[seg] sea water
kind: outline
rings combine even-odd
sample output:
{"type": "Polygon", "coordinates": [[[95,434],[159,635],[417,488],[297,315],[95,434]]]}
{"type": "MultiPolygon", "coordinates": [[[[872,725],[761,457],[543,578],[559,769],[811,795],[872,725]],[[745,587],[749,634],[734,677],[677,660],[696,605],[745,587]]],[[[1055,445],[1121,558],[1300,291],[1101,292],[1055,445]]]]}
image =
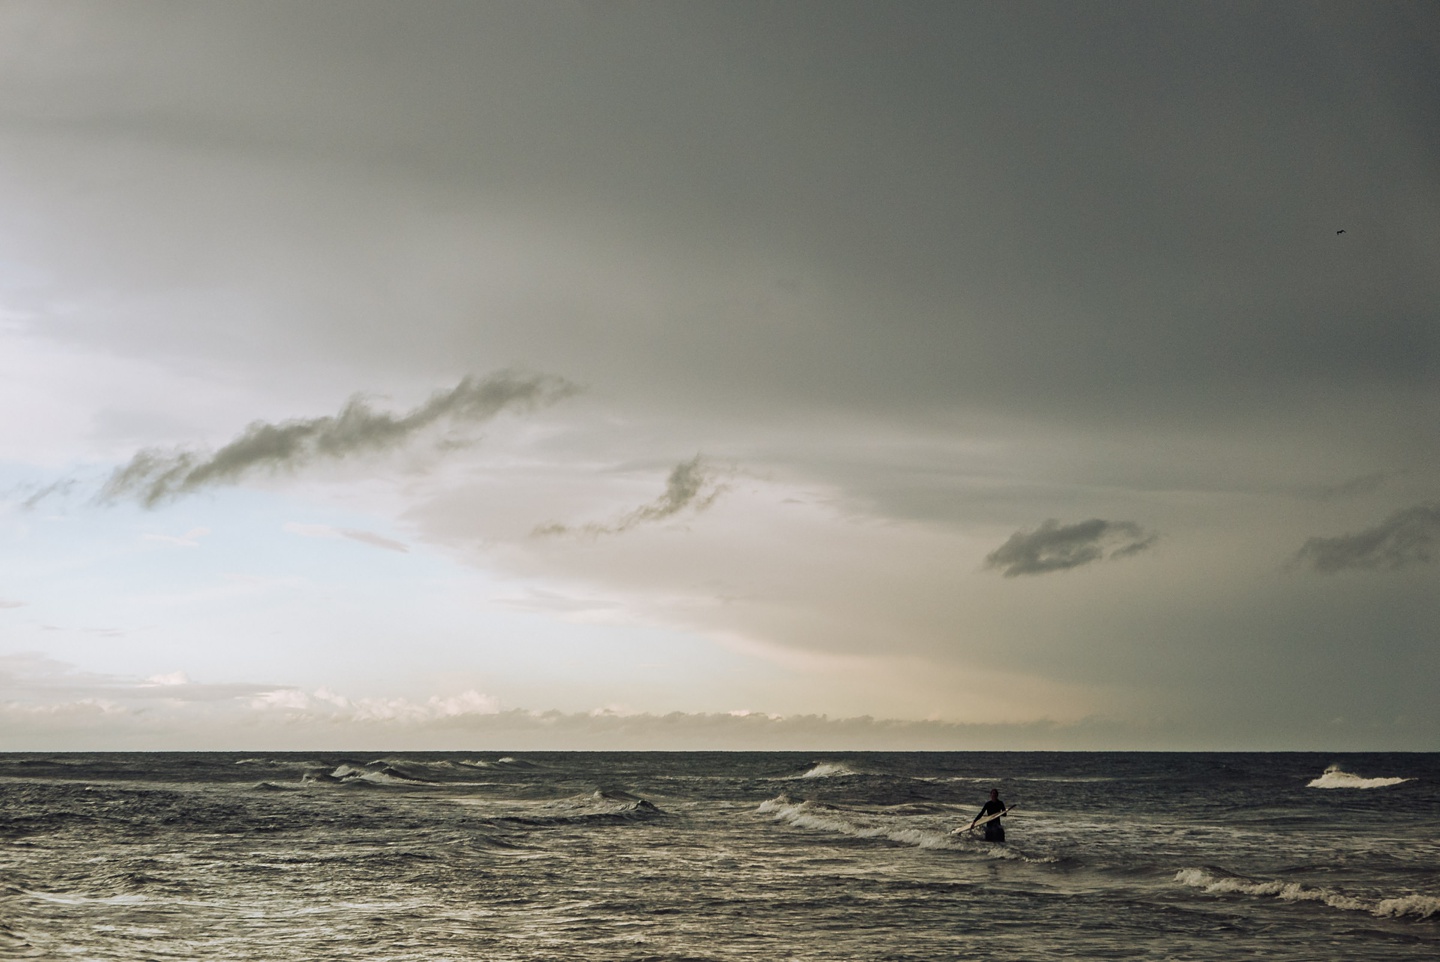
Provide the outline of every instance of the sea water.
{"type": "Polygon", "coordinates": [[[107,960],[781,960],[1102,959],[1435,960],[1440,948],[1440,755],[1049,753],[420,753],[391,755],[347,754],[0,754],[0,957],[107,960]],[[952,829],[969,823],[994,787],[1014,809],[1003,846],[952,829]]]}

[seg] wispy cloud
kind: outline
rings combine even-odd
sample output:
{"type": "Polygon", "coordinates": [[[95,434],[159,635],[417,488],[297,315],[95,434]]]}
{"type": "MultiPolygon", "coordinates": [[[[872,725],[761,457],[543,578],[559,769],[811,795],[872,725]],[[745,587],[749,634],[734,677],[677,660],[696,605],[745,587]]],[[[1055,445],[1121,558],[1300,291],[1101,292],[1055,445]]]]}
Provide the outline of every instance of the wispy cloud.
{"type": "Polygon", "coordinates": [[[676,465],[668,476],[664,493],[654,501],[630,511],[615,521],[607,524],[593,523],[577,526],[552,523],[537,527],[533,533],[540,536],[579,534],[594,536],[623,533],[643,524],[665,520],[687,510],[697,513],[709,507],[725,489],[698,453],[694,458],[676,465]]]}
{"type": "Polygon", "coordinates": [[[491,604],[526,612],[565,615],[584,615],[610,612],[620,607],[618,602],[600,599],[575,597],[548,590],[531,587],[519,595],[494,599],[491,604]]]}
{"type": "Polygon", "coordinates": [[[307,524],[291,522],[284,525],[282,530],[305,537],[333,539],[348,539],[382,549],[402,553],[409,553],[409,547],[405,543],[371,532],[357,529],[337,528],[321,524],[307,524]]]}
{"type": "Polygon", "coordinates": [[[202,527],[196,527],[179,536],[150,533],[144,534],[144,540],[160,542],[174,545],[180,547],[198,547],[200,538],[211,533],[209,528],[202,527]]]}
{"type": "Polygon", "coordinates": [[[1355,533],[1329,537],[1315,537],[1308,539],[1293,558],[1291,563],[1308,567],[1323,574],[1350,569],[1375,570],[1392,570],[1416,564],[1426,564],[1434,562],[1434,548],[1440,537],[1440,502],[1429,502],[1395,512],[1378,525],[1355,533]]]}
{"type": "Polygon", "coordinates": [[[239,698],[257,696],[280,686],[243,683],[208,684],[193,682],[184,671],[176,671],[143,679],[81,670],[71,664],[34,651],[0,655],[0,702],[45,710],[67,703],[110,705],[117,710],[133,703],[141,705],[159,698],[181,702],[225,702],[239,698]]]}
{"type": "Polygon", "coordinates": [[[216,452],[144,449],[111,475],[100,493],[101,502],[133,498],[148,508],[209,486],[232,484],[259,472],[294,471],[313,463],[399,448],[420,432],[440,422],[481,422],[509,408],[531,409],[573,395],[578,388],[564,379],[543,375],[527,375],[506,371],[481,379],[467,377],[451,390],[438,392],[414,410],[399,416],[373,409],[363,396],[354,396],[337,415],[272,423],[258,421],[216,452]]]}
{"type": "Polygon", "coordinates": [[[1091,519],[1066,526],[1051,518],[1033,531],[1018,531],[985,559],[985,568],[1001,570],[1005,577],[1042,574],[1067,570],[1106,558],[1115,559],[1133,556],[1151,547],[1159,537],[1133,522],[1091,519]]]}
{"type": "Polygon", "coordinates": [[[51,498],[62,498],[69,494],[78,482],[73,478],[65,478],[43,486],[30,486],[26,488],[25,496],[20,500],[19,505],[22,510],[31,511],[38,507],[44,501],[51,498]]]}
{"type": "Polygon", "coordinates": [[[1322,487],[1318,492],[1319,497],[1326,499],[1344,499],[1373,493],[1377,490],[1389,479],[1390,475],[1386,472],[1375,472],[1366,475],[1354,477],[1339,483],[1322,487]]]}

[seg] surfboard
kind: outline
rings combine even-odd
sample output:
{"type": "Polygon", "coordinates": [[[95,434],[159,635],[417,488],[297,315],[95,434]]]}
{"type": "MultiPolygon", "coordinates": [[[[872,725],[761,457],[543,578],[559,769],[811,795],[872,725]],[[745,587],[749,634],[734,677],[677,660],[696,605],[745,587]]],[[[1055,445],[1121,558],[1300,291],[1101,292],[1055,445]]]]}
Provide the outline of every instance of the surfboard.
{"type": "Polygon", "coordinates": [[[963,832],[979,827],[1004,816],[1013,811],[1019,804],[1012,804],[1003,810],[980,818],[964,828],[957,828],[953,830],[952,834],[963,832]]]}

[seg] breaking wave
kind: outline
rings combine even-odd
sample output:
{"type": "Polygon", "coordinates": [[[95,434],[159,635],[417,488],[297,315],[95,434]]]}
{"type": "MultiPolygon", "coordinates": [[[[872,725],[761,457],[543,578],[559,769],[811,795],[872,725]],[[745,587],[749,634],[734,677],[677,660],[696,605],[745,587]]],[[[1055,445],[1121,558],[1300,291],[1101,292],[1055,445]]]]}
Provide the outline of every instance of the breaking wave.
{"type": "Polygon", "coordinates": [[[1307,787],[1322,789],[1370,789],[1388,787],[1412,781],[1412,778],[1400,777],[1384,777],[1368,778],[1341,770],[1338,765],[1332,765],[1325,770],[1323,774],[1307,783],[1307,787]]]}
{"type": "Polygon", "coordinates": [[[1380,917],[1429,919],[1440,912],[1440,898],[1424,895],[1413,895],[1377,900],[1362,898],[1322,887],[1307,886],[1300,883],[1251,878],[1234,874],[1212,867],[1181,869],[1174,877],[1175,882],[1216,895],[1233,894],[1276,898],[1284,901],[1320,903],[1336,909],[1365,912],[1380,917]]]}
{"type": "Polygon", "coordinates": [[[827,762],[820,762],[798,777],[805,779],[843,777],[857,776],[862,774],[841,763],[827,762]]]}

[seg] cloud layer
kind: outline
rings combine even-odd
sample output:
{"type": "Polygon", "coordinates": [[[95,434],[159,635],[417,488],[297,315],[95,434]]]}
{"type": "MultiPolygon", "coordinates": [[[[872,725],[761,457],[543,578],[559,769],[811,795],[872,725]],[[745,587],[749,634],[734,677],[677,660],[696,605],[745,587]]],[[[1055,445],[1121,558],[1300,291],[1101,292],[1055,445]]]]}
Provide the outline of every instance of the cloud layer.
{"type": "Polygon", "coordinates": [[[1436,545],[1440,540],[1440,501],[1418,505],[1396,512],[1374,527],[1357,532],[1338,536],[1309,538],[1294,557],[1293,562],[1325,574],[1348,570],[1393,570],[1414,565],[1434,563],[1436,545]]]}
{"type": "Polygon", "coordinates": [[[508,408],[528,409],[555,402],[576,392],[575,386],[560,378],[505,371],[480,379],[466,376],[453,390],[438,392],[417,408],[400,416],[374,410],[361,396],[353,397],[337,415],[273,423],[253,422],[239,437],[214,452],[142,450],[110,476],[100,494],[102,502],[133,498],[149,508],[208,486],[233,484],[254,473],[293,471],[315,462],[395,449],[438,422],[475,423],[488,420],[508,408]]]}
{"type": "MultiPolygon", "coordinates": [[[[1437,625],[1433,478],[1440,476],[1440,198],[1436,4],[1185,5],[920,3],[907,5],[738,2],[719,4],[206,4],[161,17],[147,0],[36,0],[0,5],[0,394],[0,537],[0,597],[29,603],[0,610],[10,642],[149,676],[181,664],[215,682],[265,676],[425,702],[437,675],[539,708],[620,704],[659,714],[744,706],[778,713],[1010,721],[1185,705],[1190,729],[1220,739],[1278,724],[1300,739],[1336,718],[1422,717],[1440,746],[1432,693],[1437,625]],[[508,367],[565,376],[472,378],[422,404],[376,397],[508,367]],[[348,539],[376,551],[300,551],[294,535],[348,539]],[[560,398],[583,382],[586,402],[524,418],[505,415],[560,398]],[[1403,577],[1294,576],[1285,559],[1311,572],[1403,569],[1403,577]],[[344,676],[325,665],[345,638],[344,676]]],[[[381,725],[317,706],[312,726],[381,725]]]]}
{"type": "Polygon", "coordinates": [[[985,568],[1001,570],[1005,577],[1043,574],[1068,570],[1106,558],[1114,559],[1132,556],[1151,547],[1159,536],[1132,522],[1091,519],[1066,526],[1051,518],[1033,531],[1018,531],[985,559],[985,568]]]}

